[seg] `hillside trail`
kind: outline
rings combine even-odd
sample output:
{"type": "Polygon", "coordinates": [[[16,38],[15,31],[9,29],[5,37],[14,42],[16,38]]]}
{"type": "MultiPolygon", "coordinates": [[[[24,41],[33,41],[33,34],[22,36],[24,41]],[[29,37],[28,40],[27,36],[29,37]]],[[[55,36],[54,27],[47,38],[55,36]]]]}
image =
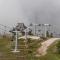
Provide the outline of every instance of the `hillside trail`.
{"type": "Polygon", "coordinates": [[[52,39],[48,39],[48,40],[41,43],[41,48],[40,46],[37,50],[37,54],[36,55],[37,57],[42,56],[44,56],[47,52],[48,47],[52,44],[57,40],[60,39],[60,38],[50,38],[52,39]]]}

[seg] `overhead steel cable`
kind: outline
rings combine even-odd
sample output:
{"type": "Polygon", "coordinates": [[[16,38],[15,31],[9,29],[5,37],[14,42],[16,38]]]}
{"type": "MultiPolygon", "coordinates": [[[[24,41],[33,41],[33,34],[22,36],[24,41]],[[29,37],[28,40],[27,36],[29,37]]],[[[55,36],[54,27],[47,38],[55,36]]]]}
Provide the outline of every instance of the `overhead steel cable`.
{"type": "Polygon", "coordinates": [[[11,28],[2,24],[0,24],[0,25],[4,27],[8,28],[12,29],[11,28]]]}

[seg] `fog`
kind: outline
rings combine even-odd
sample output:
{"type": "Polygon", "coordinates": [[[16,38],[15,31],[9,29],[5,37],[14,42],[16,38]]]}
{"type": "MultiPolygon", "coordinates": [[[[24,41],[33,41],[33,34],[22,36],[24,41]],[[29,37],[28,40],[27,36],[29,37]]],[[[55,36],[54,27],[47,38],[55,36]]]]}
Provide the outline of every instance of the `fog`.
{"type": "Polygon", "coordinates": [[[55,29],[59,32],[60,32],[60,27],[59,29],[60,23],[60,0],[22,0],[22,4],[23,12],[25,15],[25,16],[29,22],[37,23],[46,24],[47,23],[53,25],[55,29]]]}
{"type": "Polygon", "coordinates": [[[8,26],[13,26],[17,23],[19,22],[23,22],[27,25],[30,23],[38,23],[45,24],[46,23],[54,25],[55,28],[56,26],[57,31],[60,32],[60,26],[59,28],[60,24],[60,0],[0,0],[0,23],[8,26]]]}

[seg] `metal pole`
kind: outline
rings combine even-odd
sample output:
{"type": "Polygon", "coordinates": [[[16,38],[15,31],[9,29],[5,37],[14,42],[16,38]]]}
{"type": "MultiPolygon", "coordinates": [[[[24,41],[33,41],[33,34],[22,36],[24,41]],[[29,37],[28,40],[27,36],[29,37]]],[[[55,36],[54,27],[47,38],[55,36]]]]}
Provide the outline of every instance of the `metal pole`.
{"type": "Polygon", "coordinates": [[[16,37],[15,46],[15,50],[17,50],[17,38],[18,40],[17,34],[18,34],[16,30],[16,37]]]}
{"type": "Polygon", "coordinates": [[[47,29],[45,25],[45,27],[45,37],[47,37],[46,35],[47,29]]]}
{"type": "Polygon", "coordinates": [[[14,51],[11,52],[21,52],[17,50],[19,49],[17,47],[18,35],[18,31],[16,29],[15,33],[16,33],[15,39],[16,37],[15,43],[15,47],[14,51]]]}
{"type": "Polygon", "coordinates": [[[6,36],[6,26],[4,26],[5,30],[4,33],[5,38],[6,36]]]}
{"type": "Polygon", "coordinates": [[[35,26],[35,36],[36,34],[36,24],[35,26]]]}
{"type": "Polygon", "coordinates": [[[45,28],[45,37],[47,37],[46,33],[47,31],[47,26],[49,26],[49,24],[44,24],[45,28]]]}
{"type": "Polygon", "coordinates": [[[25,31],[25,38],[27,41],[27,28],[25,31]]]}

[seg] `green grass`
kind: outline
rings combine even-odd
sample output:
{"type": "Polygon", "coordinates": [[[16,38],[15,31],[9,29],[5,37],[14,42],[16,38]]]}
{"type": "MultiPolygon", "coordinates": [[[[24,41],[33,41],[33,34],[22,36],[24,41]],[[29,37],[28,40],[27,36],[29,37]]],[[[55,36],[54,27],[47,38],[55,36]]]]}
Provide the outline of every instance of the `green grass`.
{"type": "Polygon", "coordinates": [[[24,60],[24,58],[20,57],[23,53],[19,52],[21,53],[13,53],[11,52],[13,48],[12,49],[12,44],[10,43],[14,43],[8,38],[1,38],[0,41],[0,60],[24,60]]]}
{"type": "Polygon", "coordinates": [[[33,54],[29,56],[31,57],[27,60],[60,60],[60,53],[59,55],[56,51],[56,45],[58,41],[55,42],[48,48],[47,53],[45,56],[37,57],[33,56],[33,54]]]}
{"type": "MultiPolygon", "coordinates": [[[[40,60],[60,60],[60,53],[59,55],[56,51],[56,43],[59,41],[54,42],[49,48],[48,47],[47,54],[44,56],[40,57],[40,60]]],[[[37,59],[39,60],[39,58],[37,59]]]]}
{"type": "Polygon", "coordinates": [[[18,49],[21,51],[18,53],[13,53],[11,52],[14,47],[14,45],[13,41],[10,40],[12,39],[6,38],[0,38],[0,60],[60,60],[60,54],[58,54],[55,52],[56,46],[57,41],[55,42],[48,48],[47,53],[45,56],[37,57],[35,56],[37,48],[38,48],[42,45],[40,43],[42,42],[39,40],[35,40],[27,39],[30,40],[26,43],[27,47],[27,49],[25,45],[24,39],[18,40],[18,49]]]}
{"type": "Polygon", "coordinates": [[[29,47],[26,48],[25,44],[24,39],[18,40],[18,49],[21,51],[18,53],[14,53],[10,52],[12,51],[13,48],[14,50],[14,42],[10,40],[12,39],[7,38],[0,38],[0,60],[30,60],[34,58],[35,57],[33,57],[36,50],[40,45],[39,42],[40,44],[40,40],[29,40],[31,41],[26,43],[26,45],[29,47]]]}

